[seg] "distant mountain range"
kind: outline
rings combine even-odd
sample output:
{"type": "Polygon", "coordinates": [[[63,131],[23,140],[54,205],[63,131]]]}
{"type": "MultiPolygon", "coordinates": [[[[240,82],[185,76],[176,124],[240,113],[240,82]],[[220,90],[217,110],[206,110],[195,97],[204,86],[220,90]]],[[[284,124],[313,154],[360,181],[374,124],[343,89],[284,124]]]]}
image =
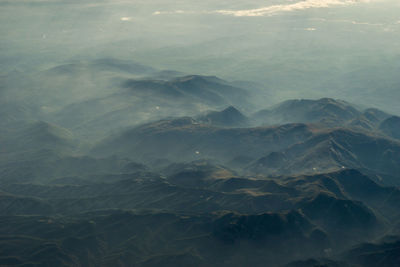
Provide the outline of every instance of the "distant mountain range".
{"type": "Polygon", "coordinates": [[[264,106],[254,105],[254,98],[261,97],[256,84],[249,82],[229,82],[213,76],[190,75],[170,70],[158,70],[135,62],[109,59],[78,61],[27,74],[13,73],[0,93],[8,97],[0,100],[0,266],[296,266],[398,266],[400,234],[400,120],[398,115],[332,98],[289,100],[273,105],[266,98],[264,106]]]}

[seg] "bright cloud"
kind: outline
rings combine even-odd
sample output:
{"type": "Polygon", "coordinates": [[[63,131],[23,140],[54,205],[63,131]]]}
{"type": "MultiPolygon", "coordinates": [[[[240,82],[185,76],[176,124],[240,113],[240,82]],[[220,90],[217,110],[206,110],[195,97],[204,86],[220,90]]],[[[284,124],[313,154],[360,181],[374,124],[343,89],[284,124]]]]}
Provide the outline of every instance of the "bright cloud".
{"type": "Polygon", "coordinates": [[[154,15],[163,15],[180,14],[188,14],[205,13],[210,13],[208,12],[200,12],[190,11],[180,10],[176,10],[174,11],[156,11],[151,14],[154,15]]]}
{"type": "Polygon", "coordinates": [[[372,0],[305,0],[298,2],[289,4],[285,4],[275,5],[254,9],[240,10],[218,10],[214,12],[225,15],[230,15],[240,17],[248,17],[265,16],[272,15],[279,12],[286,12],[302,10],[313,8],[325,8],[339,6],[346,6],[355,4],[360,3],[367,3],[372,0]]]}
{"type": "Polygon", "coordinates": [[[131,17],[121,17],[120,20],[123,21],[132,21],[133,18],[131,17]]]}

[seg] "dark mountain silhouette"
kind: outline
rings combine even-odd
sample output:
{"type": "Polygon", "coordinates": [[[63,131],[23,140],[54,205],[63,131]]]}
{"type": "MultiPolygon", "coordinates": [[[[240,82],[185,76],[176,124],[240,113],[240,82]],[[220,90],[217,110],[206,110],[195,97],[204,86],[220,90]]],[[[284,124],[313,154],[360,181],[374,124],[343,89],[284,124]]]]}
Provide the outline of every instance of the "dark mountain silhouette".
{"type": "Polygon", "coordinates": [[[374,213],[361,203],[347,200],[338,199],[327,194],[321,193],[311,200],[301,204],[301,209],[307,217],[331,234],[331,239],[339,243],[343,242],[355,244],[360,241],[372,238],[379,232],[380,225],[374,213]]]}
{"type": "Polygon", "coordinates": [[[327,98],[323,98],[318,100],[309,100],[305,99],[299,100],[288,100],[271,109],[266,110],[262,110],[254,114],[254,118],[259,121],[270,124],[295,123],[301,122],[304,123],[321,123],[327,125],[336,125],[340,124],[342,125],[346,122],[356,118],[361,115],[361,112],[348,103],[344,101],[327,98]]]}
{"type": "MultiPolygon", "coordinates": [[[[3,193],[2,197],[9,198],[2,205],[0,230],[8,236],[1,236],[3,250],[0,258],[3,263],[11,262],[44,264],[49,261],[54,264],[69,265],[78,262],[85,262],[89,265],[96,265],[100,261],[107,266],[119,262],[143,266],[172,263],[193,264],[204,266],[216,263],[222,266],[240,266],[249,261],[254,266],[263,266],[266,262],[276,267],[299,258],[325,257],[328,250],[340,250],[351,244],[365,240],[387,228],[374,213],[378,210],[371,209],[353,198],[364,199],[369,192],[391,189],[378,185],[361,173],[351,170],[319,175],[253,179],[255,178],[222,176],[217,173],[226,172],[221,166],[213,166],[205,162],[195,162],[181,167],[175,165],[168,168],[169,178],[155,177],[140,177],[136,174],[122,176],[106,183],[93,177],[91,185],[48,185],[18,184],[3,186],[6,191],[14,193],[3,193]],[[176,177],[192,179],[195,172],[203,173],[194,180],[206,182],[192,185],[185,183],[184,187],[176,186],[183,180],[176,177]],[[114,210],[118,208],[150,208],[154,211],[137,212],[114,210]],[[279,208],[274,202],[289,200],[279,208]],[[116,252],[128,254],[122,259],[116,252]],[[288,240],[297,246],[287,247],[288,240]],[[22,216],[22,214],[41,214],[34,216],[22,216]],[[17,195],[31,195],[22,199],[17,195]],[[243,252],[247,257],[237,257],[243,252]],[[216,213],[204,213],[213,209],[216,213]],[[26,250],[21,250],[21,243],[26,250]],[[220,210],[237,210],[232,212],[220,210]],[[265,212],[272,209],[276,212],[265,212]],[[177,183],[172,185],[168,181],[177,183]]],[[[347,253],[345,258],[336,259],[352,262],[361,258],[350,258],[347,253]]],[[[335,260],[314,260],[306,262],[335,262],[335,260]]],[[[386,207],[387,202],[383,201],[379,208],[386,207]]],[[[400,213],[397,204],[393,206],[400,213]]],[[[352,250],[350,255],[357,255],[352,250]]]]}
{"type": "Polygon", "coordinates": [[[45,215],[52,214],[54,211],[52,206],[48,202],[34,197],[18,196],[6,193],[0,192],[0,213],[2,216],[13,215],[39,215],[37,214],[45,215]]]}
{"type": "Polygon", "coordinates": [[[352,249],[345,254],[344,259],[351,263],[356,264],[360,266],[370,267],[375,266],[395,266],[399,264],[400,260],[400,240],[398,239],[394,241],[390,241],[373,243],[362,244],[357,247],[352,249]]]}
{"type": "Polygon", "coordinates": [[[176,78],[169,81],[145,80],[129,80],[124,83],[124,86],[128,88],[133,92],[140,95],[145,95],[147,96],[152,95],[155,97],[167,97],[188,98],[192,100],[196,100],[206,105],[219,106],[229,104],[237,105],[242,107],[246,107],[246,103],[249,93],[243,89],[231,86],[226,82],[216,77],[200,76],[194,75],[176,78]]]}
{"type": "Polygon", "coordinates": [[[363,169],[380,175],[387,184],[398,184],[399,164],[397,161],[400,157],[400,143],[383,138],[345,129],[336,129],[317,134],[303,142],[296,144],[285,150],[278,152],[274,152],[260,159],[248,167],[249,170],[258,172],[282,174],[293,173],[314,173],[347,168],[352,168],[363,169]]]}
{"type": "Polygon", "coordinates": [[[385,120],[380,124],[379,129],[387,135],[394,138],[399,139],[400,139],[400,117],[396,116],[391,116],[393,117],[390,117],[385,120]]]}
{"type": "Polygon", "coordinates": [[[221,111],[213,111],[209,112],[205,115],[197,118],[200,122],[217,126],[234,127],[242,127],[247,126],[250,124],[250,120],[238,110],[234,107],[230,106],[225,109],[221,111]]]}
{"type": "Polygon", "coordinates": [[[169,70],[161,70],[163,71],[158,71],[148,76],[148,79],[165,80],[167,81],[170,80],[185,76],[185,73],[177,71],[169,70]]]}
{"type": "Polygon", "coordinates": [[[377,126],[381,122],[391,116],[391,115],[388,114],[378,109],[374,108],[369,108],[365,110],[363,114],[369,121],[373,123],[377,126]]]}
{"type": "Polygon", "coordinates": [[[343,261],[337,261],[326,259],[307,259],[309,260],[295,261],[284,266],[287,267],[314,267],[318,266],[331,267],[352,267],[354,266],[350,264],[343,261]]]}
{"type": "Polygon", "coordinates": [[[280,257],[285,254],[281,249],[285,244],[286,237],[295,244],[304,244],[300,246],[293,246],[290,251],[286,250],[286,258],[291,258],[302,253],[309,255],[318,255],[317,252],[309,252],[318,249],[306,235],[313,227],[301,214],[294,212],[279,214],[270,213],[250,216],[237,214],[195,216],[166,213],[151,213],[137,214],[127,211],[101,211],[62,219],[45,216],[3,216],[0,221],[1,233],[8,232],[8,237],[2,236],[0,242],[7,250],[2,250],[0,259],[2,263],[68,266],[81,263],[91,266],[102,264],[108,266],[116,265],[157,266],[165,266],[177,264],[203,266],[214,264],[221,266],[241,266],[249,261],[254,266],[283,262],[280,257]],[[240,247],[227,241],[231,237],[242,241],[240,247]],[[240,256],[239,251],[246,253],[250,258],[240,256]],[[11,228],[9,222],[14,223],[11,228]]]}

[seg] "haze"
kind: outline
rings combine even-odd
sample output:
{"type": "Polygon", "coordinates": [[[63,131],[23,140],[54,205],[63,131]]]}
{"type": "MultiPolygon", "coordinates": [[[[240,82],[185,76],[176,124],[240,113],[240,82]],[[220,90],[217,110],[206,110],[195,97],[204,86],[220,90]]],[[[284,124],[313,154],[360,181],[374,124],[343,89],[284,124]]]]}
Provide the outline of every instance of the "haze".
{"type": "Polygon", "coordinates": [[[400,5],[398,0],[226,0],[221,1],[125,0],[76,1],[72,0],[0,0],[0,266],[134,266],[143,267],[178,266],[365,267],[399,267],[400,263],[400,5]]]}
{"type": "Polygon", "coordinates": [[[399,84],[398,75],[400,17],[397,12],[399,3],[395,1],[348,1],[342,0],[320,1],[316,0],[302,1],[217,1],[94,1],[16,1],[1,1],[1,69],[3,73],[14,70],[36,70],[50,67],[55,64],[76,60],[110,57],[131,60],[162,69],[171,69],[188,73],[214,75],[231,80],[248,80],[259,83],[267,91],[272,92],[273,102],[284,99],[300,97],[316,98],[326,96],[344,98],[360,104],[371,105],[393,112],[400,112],[397,102],[399,92],[394,88],[399,84]]]}

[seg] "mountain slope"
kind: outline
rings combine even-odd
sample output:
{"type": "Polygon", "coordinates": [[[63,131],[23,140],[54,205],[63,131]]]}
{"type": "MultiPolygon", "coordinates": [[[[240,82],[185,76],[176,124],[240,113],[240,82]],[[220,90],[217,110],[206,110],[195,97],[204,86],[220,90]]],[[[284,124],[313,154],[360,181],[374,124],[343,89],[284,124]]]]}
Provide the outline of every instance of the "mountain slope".
{"type": "Polygon", "coordinates": [[[390,117],[385,120],[380,124],[379,129],[387,135],[394,138],[399,139],[400,139],[400,117],[396,116],[391,116],[393,117],[390,117]]]}
{"type": "Polygon", "coordinates": [[[272,153],[260,159],[248,167],[250,171],[281,174],[284,173],[313,173],[344,168],[352,168],[363,169],[368,172],[374,173],[381,176],[384,182],[391,184],[399,184],[399,177],[400,143],[380,137],[346,129],[335,129],[322,132],[303,142],[295,145],[283,151],[272,153]]]}
{"type": "Polygon", "coordinates": [[[309,100],[305,99],[297,100],[288,100],[269,110],[261,110],[254,115],[255,119],[262,122],[271,124],[294,123],[319,123],[327,125],[335,125],[342,124],[361,115],[361,112],[359,111],[350,104],[344,101],[327,98],[323,98],[318,100],[309,100]]]}
{"type": "Polygon", "coordinates": [[[230,106],[221,111],[212,111],[208,113],[203,116],[198,116],[197,120],[203,123],[209,124],[217,126],[234,127],[244,127],[250,125],[250,120],[238,110],[234,107],[230,106]]]}
{"type": "Polygon", "coordinates": [[[153,158],[167,158],[180,161],[189,161],[201,158],[209,158],[223,161],[229,161],[238,156],[246,155],[253,158],[256,158],[269,152],[284,149],[298,142],[303,141],[313,135],[313,129],[303,124],[292,124],[275,127],[239,128],[221,128],[210,125],[200,123],[189,117],[168,120],[163,120],[156,122],[147,124],[127,130],[106,139],[93,148],[92,153],[99,155],[105,155],[114,154],[127,156],[143,160],[147,160],[153,158]]]}
{"type": "Polygon", "coordinates": [[[38,121],[28,122],[24,121],[16,124],[9,124],[6,131],[1,134],[0,138],[2,145],[2,155],[6,158],[12,159],[12,155],[22,155],[29,152],[42,151],[48,150],[56,153],[65,154],[73,152],[76,148],[78,143],[73,134],[68,130],[59,126],[42,121],[38,121]]]}
{"type": "Polygon", "coordinates": [[[108,95],[95,97],[76,102],[66,106],[61,110],[52,115],[57,123],[73,129],[80,134],[93,137],[104,136],[113,130],[171,116],[182,116],[182,114],[193,116],[210,109],[214,110],[233,105],[248,109],[249,103],[250,91],[229,85],[229,83],[214,77],[192,75],[166,80],[156,80],[151,78],[143,79],[122,79],[114,81],[114,85],[108,95]]]}

